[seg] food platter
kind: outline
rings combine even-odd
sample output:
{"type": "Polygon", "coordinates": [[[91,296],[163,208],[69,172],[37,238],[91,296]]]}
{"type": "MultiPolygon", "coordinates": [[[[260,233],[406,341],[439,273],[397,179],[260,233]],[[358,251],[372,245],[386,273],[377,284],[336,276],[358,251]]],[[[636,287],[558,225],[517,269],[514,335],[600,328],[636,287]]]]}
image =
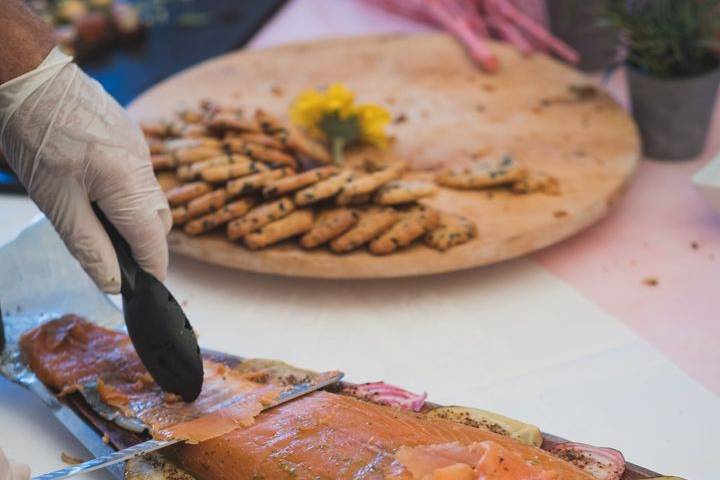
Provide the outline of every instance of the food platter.
{"type": "MultiPolygon", "coordinates": [[[[62,410],[63,422],[85,444],[106,444],[118,451],[136,445],[150,439],[146,432],[134,432],[120,426],[121,422],[107,417],[102,408],[98,409],[98,401],[78,392],[65,395],[56,395],[44,387],[33,373],[28,372],[19,377],[15,377],[9,373],[11,364],[16,363],[16,368],[27,369],[23,362],[5,357],[0,364],[0,374],[5,375],[37,394],[43,400],[57,410],[62,410]]],[[[297,368],[279,361],[271,360],[245,359],[225,353],[206,350],[203,354],[204,359],[219,363],[242,374],[261,374],[269,382],[285,382],[289,379],[313,382],[319,380],[319,373],[297,368]]],[[[111,469],[113,477],[134,480],[161,479],[196,480],[196,477],[179,467],[174,461],[163,454],[154,453],[128,461],[124,467],[111,469]]],[[[659,478],[659,474],[648,469],[623,461],[622,480],[659,478]]],[[[550,451],[563,444],[569,445],[565,439],[536,430],[539,443],[543,450],[550,451]]],[[[444,407],[423,400],[423,407],[417,410],[419,416],[433,416],[433,412],[450,409],[461,410],[465,416],[474,409],[463,407],[444,407]]],[[[351,395],[354,390],[370,384],[358,385],[342,382],[326,389],[334,394],[342,396],[351,395]]],[[[470,420],[454,420],[478,428],[493,428],[489,427],[479,427],[470,420]]],[[[96,452],[91,448],[92,452],[98,455],[110,453],[105,451],[96,452]]],[[[11,330],[16,330],[14,325],[10,324],[11,330]]],[[[511,435],[506,432],[501,435],[511,435]]]]}
{"type": "MultiPolygon", "coordinates": [[[[105,435],[111,445],[118,450],[135,445],[147,439],[145,435],[137,434],[124,430],[112,422],[102,418],[90,408],[80,395],[75,394],[68,397],[67,401],[80,415],[87,422],[99,431],[99,435],[105,435]]],[[[159,475],[162,471],[164,479],[194,480],[194,478],[162,457],[152,456],[145,459],[134,460],[128,463],[125,470],[125,477],[134,480],[143,480],[150,478],[150,474],[159,475]]],[[[651,470],[628,462],[621,480],[651,479],[657,478],[661,475],[651,470]]],[[[242,364],[244,360],[238,357],[218,352],[206,352],[207,355],[214,359],[225,363],[232,368],[236,368],[242,364]]],[[[543,432],[542,434],[544,448],[550,448],[554,445],[567,442],[566,439],[543,432]]],[[[307,372],[285,364],[278,362],[278,371],[299,372],[307,372]]],[[[329,388],[328,390],[337,393],[353,385],[342,381],[341,384],[329,388]]],[[[427,402],[427,409],[439,408],[439,405],[427,402]]]]}
{"type": "Polygon", "coordinates": [[[418,245],[388,256],[374,256],[362,250],[343,255],[317,250],[307,251],[289,242],[261,251],[251,251],[225,239],[221,233],[192,238],[175,229],[169,236],[170,248],[175,253],[208,262],[242,270],[291,276],[326,278],[374,278],[424,275],[466,269],[524,255],[568,238],[602,218],[627,187],[639,159],[639,142],[633,121],[608,95],[592,88],[590,78],[546,56],[523,57],[502,43],[491,45],[504,65],[500,73],[490,75],[478,70],[451,38],[441,34],[337,39],[229,54],[196,66],[152,88],[130,105],[131,114],[143,121],[171,115],[182,103],[190,105],[208,97],[222,104],[263,109],[282,117],[293,98],[304,89],[342,82],[355,92],[359,100],[386,105],[395,119],[388,132],[394,137],[391,153],[410,162],[414,177],[431,179],[436,168],[487,154],[498,155],[509,153],[531,167],[552,175],[560,182],[560,195],[531,194],[518,196],[506,191],[459,191],[442,188],[427,204],[442,210],[465,215],[477,223],[478,238],[443,253],[418,245]]]}
{"type": "MultiPolygon", "coordinates": [[[[0,358],[0,374],[20,384],[34,393],[56,414],[67,428],[95,455],[105,454],[110,447],[123,448],[145,440],[145,436],[131,433],[100,417],[81,395],[73,394],[56,398],[27,367],[25,357],[19,354],[18,339],[22,333],[68,311],[76,311],[94,318],[99,324],[112,329],[121,329],[123,322],[120,312],[92,283],[90,279],[82,274],[79,266],[60,245],[60,241],[48,221],[41,221],[26,232],[16,241],[0,250],[0,257],[8,261],[0,262],[0,279],[7,279],[3,286],[6,295],[3,300],[3,309],[7,314],[4,322],[7,342],[0,358]],[[47,255],[37,255],[38,247],[47,255]]],[[[143,480],[151,478],[193,480],[190,476],[178,474],[167,462],[149,459],[147,463],[133,463],[142,472],[128,478],[143,480]]],[[[230,368],[242,367],[250,362],[232,355],[207,351],[206,357],[225,364],[230,368]]],[[[655,478],[658,474],[646,469],[627,463],[622,479],[655,478]]],[[[277,362],[271,362],[277,365],[276,374],[283,377],[287,371],[299,379],[307,373],[277,362]]],[[[541,438],[550,446],[564,439],[543,433],[541,438]]],[[[254,365],[264,371],[268,371],[268,360],[254,365]]],[[[116,478],[124,478],[121,470],[112,470],[116,478]]],[[[426,402],[431,412],[437,405],[426,402]]]]}

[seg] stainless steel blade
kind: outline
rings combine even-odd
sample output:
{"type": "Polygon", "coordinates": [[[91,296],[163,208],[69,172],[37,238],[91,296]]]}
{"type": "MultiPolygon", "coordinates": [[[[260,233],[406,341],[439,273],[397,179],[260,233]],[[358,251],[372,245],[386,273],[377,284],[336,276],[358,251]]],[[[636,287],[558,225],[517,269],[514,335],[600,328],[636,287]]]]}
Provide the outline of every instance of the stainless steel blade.
{"type": "Polygon", "coordinates": [[[164,441],[150,440],[131,447],[102,456],[93,459],[83,463],[38,476],[32,478],[35,480],[42,480],[61,479],[66,478],[83,473],[88,473],[103,468],[107,468],[128,460],[134,457],[147,454],[173,444],[178,443],[178,441],[164,441]]]}
{"type": "MultiPolygon", "coordinates": [[[[58,480],[108,467],[157,450],[161,449],[179,442],[178,440],[166,441],[150,440],[134,446],[93,459],[83,463],[35,477],[32,480],[58,480]]],[[[319,380],[311,383],[301,383],[283,391],[275,402],[267,406],[262,410],[267,410],[274,407],[315,391],[337,383],[342,379],[343,373],[339,372],[322,373],[319,380]]],[[[93,432],[94,435],[97,439],[97,434],[93,432]]],[[[87,429],[91,428],[85,425],[87,429]]],[[[58,405],[62,406],[55,400],[58,405]]]]}
{"type": "MultiPolygon", "coordinates": [[[[75,412],[69,407],[59,402],[55,395],[46,388],[38,379],[33,376],[32,380],[22,382],[23,385],[38,396],[51,412],[76,439],[92,454],[98,457],[104,457],[115,452],[110,446],[104,443],[96,431],[89,425],[75,412]]],[[[124,469],[120,466],[112,466],[112,464],[107,464],[110,465],[109,472],[113,477],[120,480],[124,479],[124,469]]]]}
{"type": "MultiPolygon", "coordinates": [[[[101,456],[113,452],[112,448],[105,444],[95,430],[81,419],[79,414],[66,405],[44,386],[28,368],[19,351],[19,339],[23,333],[49,319],[57,317],[67,312],[73,312],[106,327],[116,329],[123,326],[122,314],[117,308],[97,287],[67,250],[50,223],[43,218],[27,228],[14,240],[0,247],[0,290],[2,298],[6,345],[0,354],[0,375],[23,386],[37,395],[53,414],[79,441],[94,456],[101,456]]],[[[107,469],[115,480],[124,480],[124,474],[121,465],[107,469]]]]}

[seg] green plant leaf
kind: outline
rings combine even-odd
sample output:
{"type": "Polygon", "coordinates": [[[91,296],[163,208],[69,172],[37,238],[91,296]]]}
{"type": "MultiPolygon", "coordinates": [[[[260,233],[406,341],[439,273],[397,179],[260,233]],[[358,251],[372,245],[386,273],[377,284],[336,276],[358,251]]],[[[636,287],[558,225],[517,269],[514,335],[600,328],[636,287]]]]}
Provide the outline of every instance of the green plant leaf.
{"type": "Polygon", "coordinates": [[[705,73],[718,67],[718,48],[720,29],[720,0],[605,0],[604,7],[601,12],[601,22],[615,25],[623,31],[622,37],[628,63],[650,74],[662,77],[679,77],[705,73]]]}
{"type": "Polygon", "coordinates": [[[331,141],[337,138],[343,139],[347,144],[360,138],[360,128],[357,116],[350,116],[346,118],[341,118],[337,111],[324,116],[319,126],[331,141]]]}

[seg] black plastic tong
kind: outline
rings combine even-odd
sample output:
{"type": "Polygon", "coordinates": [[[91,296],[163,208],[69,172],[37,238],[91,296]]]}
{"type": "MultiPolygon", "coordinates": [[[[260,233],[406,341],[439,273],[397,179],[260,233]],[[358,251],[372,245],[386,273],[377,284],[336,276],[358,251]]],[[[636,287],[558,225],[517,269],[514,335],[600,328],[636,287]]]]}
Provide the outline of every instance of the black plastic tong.
{"type": "Polygon", "coordinates": [[[1,355],[4,350],[4,349],[6,342],[4,326],[3,315],[2,311],[2,307],[0,304],[0,353],[1,355]]]}
{"type": "Polygon", "coordinates": [[[141,360],[153,378],[163,390],[179,395],[186,403],[196,399],[200,393],[203,381],[203,364],[196,337],[191,325],[181,307],[163,283],[140,267],[135,260],[126,241],[108,220],[98,206],[93,202],[93,210],[108,234],[116,252],[121,272],[121,289],[124,317],[129,336],[141,360]]]}

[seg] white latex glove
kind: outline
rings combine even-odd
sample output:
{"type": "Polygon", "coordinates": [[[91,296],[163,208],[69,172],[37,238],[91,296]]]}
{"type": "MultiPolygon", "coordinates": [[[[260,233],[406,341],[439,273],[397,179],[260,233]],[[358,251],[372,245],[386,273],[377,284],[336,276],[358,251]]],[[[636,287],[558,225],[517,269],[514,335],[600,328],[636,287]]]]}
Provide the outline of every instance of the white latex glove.
{"type": "Polygon", "coordinates": [[[147,145],[138,126],[98,83],[87,76],[73,63],[71,58],[55,48],[37,68],[0,86],[0,149],[34,201],[50,220],[71,252],[100,287],[111,294],[120,290],[120,272],[114,249],[107,235],[91,209],[90,201],[95,201],[127,241],[140,266],[161,280],[165,277],[168,259],[166,236],[172,223],[169,207],[153,174],[147,145]]]}
{"type": "Polygon", "coordinates": [[[0,451],[0,480],[30,480],[30,470],[28,466],[11,461],[6,458],[1,448],[0,451]]]}

